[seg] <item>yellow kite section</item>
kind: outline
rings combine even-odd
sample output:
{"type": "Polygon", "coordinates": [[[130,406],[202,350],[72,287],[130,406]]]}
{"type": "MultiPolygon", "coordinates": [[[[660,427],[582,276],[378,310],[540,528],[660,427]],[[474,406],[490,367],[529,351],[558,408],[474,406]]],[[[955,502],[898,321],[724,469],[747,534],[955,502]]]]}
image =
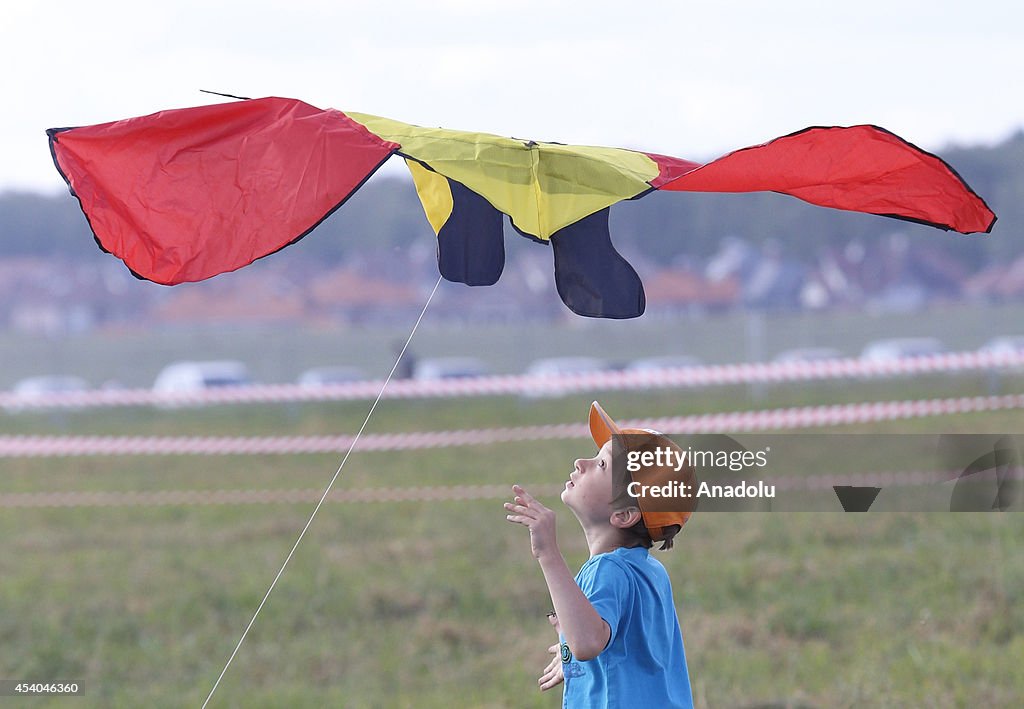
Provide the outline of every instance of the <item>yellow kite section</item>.
{"type": "Polygon", "coordinates": [[[407,159],[406,163],[411,172],[416,190],[429,222],[437,235],[451,215],[454,208],[454,201],[448,181],[445,177],[424,167],[420,163],[407,159]]]}
{"type": "MultiPolygon", "coordinates": [[[[345,114],[383,139],[401,144],[400,154],[425,164],[438,173],[461,183],[486,199],[498,210],[509,215],[520,230],[546,240],[560,229],[622,200],[634,197],[650,189],[648,182],[660,174],[657,164],[644,154],[624,149],[528,142],[487,134],[436,128],[424,128],[381,117],[358,113],[345,114]]],[[[429,179],[413,170],[416,186],[435,231],[439,228],[433,216],[444,212],[443,196],[429,179]],[[424,196],[425,192],[442,200],[431,205],[424,196]]]]}

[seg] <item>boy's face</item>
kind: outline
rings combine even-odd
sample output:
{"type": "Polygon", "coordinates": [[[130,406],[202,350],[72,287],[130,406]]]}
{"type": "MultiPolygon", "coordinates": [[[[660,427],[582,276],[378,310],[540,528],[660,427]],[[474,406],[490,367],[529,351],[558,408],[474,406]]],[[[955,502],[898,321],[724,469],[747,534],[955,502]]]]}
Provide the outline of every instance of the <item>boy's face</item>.
{"type": "Polygon", "coordinates": [[[576,459],[573,469],[561,495],[562,500],[576,515],[581,522],[608,522],[611,512],[613,486],[612,467],[612,442],[608,441],[594,458],[576,459]]]}

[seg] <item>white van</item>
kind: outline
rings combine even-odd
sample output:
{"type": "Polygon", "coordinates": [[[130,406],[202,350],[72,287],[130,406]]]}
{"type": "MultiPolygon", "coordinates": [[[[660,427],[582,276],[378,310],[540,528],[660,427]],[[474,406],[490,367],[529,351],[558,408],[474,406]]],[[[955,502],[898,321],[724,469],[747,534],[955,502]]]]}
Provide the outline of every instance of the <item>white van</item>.
{"type": "Polygon", "coordinates": [[[215,388],[248,385],[252,383],[245,364],[238,361],[183,361],[170,364],[161,371],[154,382],[153,389],[154,393],[180,393],[200,391],[215,388]]]}
{"type": "Polygon", "coordinates": [[[416,363],[413,378],[420,381],[431,381],[482,377],[490,374],[488,367],[479,359],[471,357],[440,357],[442,358],[425,359],[416,363]]]}

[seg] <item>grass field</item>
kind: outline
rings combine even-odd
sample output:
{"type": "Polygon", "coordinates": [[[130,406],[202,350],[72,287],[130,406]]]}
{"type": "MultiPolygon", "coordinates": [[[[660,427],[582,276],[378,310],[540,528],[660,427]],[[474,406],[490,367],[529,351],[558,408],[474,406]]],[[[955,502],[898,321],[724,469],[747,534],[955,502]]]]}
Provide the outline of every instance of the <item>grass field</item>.
{"type": "MultiPolygon", "coordinates": [[[[820,513],[695,515],[674,551],[659,554],[673,578],[697,706],[1017,706],[1024,695],[1024,514],[880,513],[858,515],[820,513]]],[[[534,684],[554,637],[544,615],[550,604],[523,530],[506,524],[499,500],[327,504],[320,512],[214,696],[212,706],[237,707],[555,707],[561,693],[540,694],[534,684]]],[[[310,504],[203,506],[24,508],[0,509],[0,678],[81,681],[86,694],[78,699],[5,700],[17,706],[200,706],[313,508],[310,504]]],[[[323,488],[336,470],[340,455],[1,459],[0,492],[323,488]]],[[[297,406],[212,407],[171,412],[145,409],[6,416],[5,433],[246,435],[355,432],[365,413],[367,402],[297,406]]],[[[344,489],[472,484],[551,484],[564,480],[574,457],[592,452],[586,440],[353,454],[337,486],[344,489]]],[[[972,376],[772,388],[754,395],[746,387],[601,396],[608,409],[621,418],[852,401],[984,394],[989,381],[972,376]]],[[[583,395],[549,400],[490,399],[383,402],[366,432],[430,430],[582,421],[590,397],[583,395]]],[[[1021,413],[1012,411],[875,424],[842,430],[1021,432],[1021,413]]],[[[578,568],[587,555],[576,521],[561,507],[559,539],[570,566],[578,568]]],[[[1024,391],[1020,377],[1002,380],[1004,391],[1024,391]]]]}

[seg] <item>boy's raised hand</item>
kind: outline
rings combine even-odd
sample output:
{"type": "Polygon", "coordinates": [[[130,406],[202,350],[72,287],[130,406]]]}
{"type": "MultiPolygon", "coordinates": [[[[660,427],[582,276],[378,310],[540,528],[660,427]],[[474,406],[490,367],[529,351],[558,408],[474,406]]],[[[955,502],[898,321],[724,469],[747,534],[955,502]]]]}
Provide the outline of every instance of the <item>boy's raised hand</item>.
{"type": "Polygon", "coordinates": [[[534,557],[539,559],[544,555],[557,551],[555,516],[554,512],[540,503],[519,485],[513,485],[514,501],[504,503],[504,508],[510,512],[506,517],[508,521],[526,526],[530,529],[531,546],[534,557]]]}

